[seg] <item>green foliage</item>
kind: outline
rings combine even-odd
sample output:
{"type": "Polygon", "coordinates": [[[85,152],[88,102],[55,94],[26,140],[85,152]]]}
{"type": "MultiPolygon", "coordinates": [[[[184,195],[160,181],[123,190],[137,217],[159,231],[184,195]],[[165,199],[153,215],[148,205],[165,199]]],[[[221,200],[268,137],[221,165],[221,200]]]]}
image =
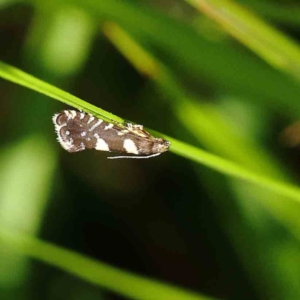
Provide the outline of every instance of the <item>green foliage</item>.
{"type": "MultiPolygon", "coordinates": [[[[225,0],[195,0],[172,2],[173,10],[153,5],[112,0],[108,1],[81,0],[60,2],[56,1],[31,1],[25,2],[32,12],[21,55],[23,64],[19,69],[5,62],[5,55],[0,53],[0,77],[39,93],[17,89],[17,95],[10,95],[13,122],[4,139],[6,143],[0,150],[0,197],[1,225],[0,238],[4,246],[0,260],[0,285],[5,288],[24,285],[29,272],[27,256],[61,269],[100,287],[131,299],[209,299],[204,294],[225,298],[256,298],[297,299],[300,294],[299,248],[300,238],[299,206],[300,194],[297,172],[286,163],[288,155],[277,140],[281,130],[300,115],[299,95],[300,53],[298,43],[263,20],[261,16],[267,16],[291,26],[295,24],[287,15],[285,6],[274,10],[272,1],[259,2],[243,1],[244,6],[225,0]],[[71,198],[87,204],[89,212],[87,220],[93,219],[93,212],[97,211],[97,230],[116,226],[119,238],[125,236],[126,225],[151,252],[145,259],[149,263],[159,257],[154,248],[163,249],[168,254],[178,251],[175,262],[183,256],[189,270],[201,277],[197,292],[165,283],[173,279],[153,280],[64,249],[79,242],[75,239],[61,248],[42,241],[48,239],[44,228],[55,222],[55,218],[47,217],[47,207],[57,197],[68,204],[67,208],[58,208],[62,213],[58,227],[62,228],[67,215],[72,213],[71,198]],[[178,156],[167,153],[146,163],[161,166],[161,170],[147,170],[147,174],[131,162],[127,165],[103,162],[103,158],[78,154],[79,160],[65,154],[62,164],[69,167],[59,167],[57,151],[58,145],[51,142],[49,115],[54,113],[57,106],[51,102],[51,98],[105,119],[123,123],[127,116],[137,123],[150,124],[151,128],[157,127],[160,132],[152,130],[155,135],[168,139],[171,143],[170,152],[178,156]],[[131,212],[117,225],[119,199],[129,199],[133,205],[140,201],[146,205],[156,199],[166,202],[143,213],[141,206],[136,214],[131,212]],[[206,247],[211,250],[212,261],[222,261],[211,274],[201,268],[203,251],[198,255],[202,243],[199,235],[202,226],[209,237],[206,247]],[[229,279],[229,288],[223,292],[219,283],[206,289],[206,282],[217,281],[219,268],[227,270],[219,277],[223,284],[229,279]],[[100,90],[100,100],[95,105],[72,95],[77,94],[96,99],[100,90]],[[231,269],[236,278],[230,286],[229,273],[231,269]],[[226,266],[228,261],[237,261],[240,266],[226,266]],[[140,83],[133,72],[147,82],[146,86],[140,83]],[[151,239],[153,224],[160,224],[151,239]],[[203,214],[198,208],[200,201],[204,205],[203,214]],[[115,114],[107,112],[103,107],[109,107],[115,114]],[[235,285],[235,280],[242,280],[241,286],[235,285]],[[85,87],[76,91],[77,83],[85,87]],[[163,213],[158,218],[158,206],[163,213]],[[94,65],[101,65],[101,73],[94,65]],[[189,258],[189,252],[198,254],[189,258]],[[235,250],[226,252],[227,246],[235,250]],[[170,159],[170,166],[163,165],[170,159]],[[102,46],[93,48],[95,43],[102,46]]],[[[158,259],[159,265],[170,274],[182,275],[179,266],[174,273],[158,259]]],[[[112,263],[116,264],[123,253],[120,249],[112,263]]],[[[17,56],[11,56],[12,65],[18,66],[17,56]]],[[[52,228],[48,230],[56,237],[59,230],[52,228]]],[[[12,10],[23,11],[24,7],[12,6],[12,10]]],[[[77,223],[75,216],[70,223],[73,228],[77,223]]],[[[81,235],[77,227],[75,231],[76,239],[81,235]]],[[[9,4],[0,9],[4,11],[11,8],[9,4]]],[[[9,120],[3,113],[3,118],[9,125],[9,120]]],[[[194,276],[186,273],[185,277],[190,279],[194,276]]]]}

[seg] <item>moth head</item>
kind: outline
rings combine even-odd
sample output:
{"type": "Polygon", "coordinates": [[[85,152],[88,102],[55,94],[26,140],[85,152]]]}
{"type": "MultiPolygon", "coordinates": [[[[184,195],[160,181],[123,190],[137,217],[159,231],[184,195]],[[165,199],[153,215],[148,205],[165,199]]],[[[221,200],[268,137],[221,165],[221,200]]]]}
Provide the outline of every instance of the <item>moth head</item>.
{"type": "Polygon", "coordinates": [[[156,138],[156,142],[154,146],[154,151],[157,153],[162,153],[168,151],[169,148],[171,144],[170,142],[165,140],[161,138],[156,138]]]}

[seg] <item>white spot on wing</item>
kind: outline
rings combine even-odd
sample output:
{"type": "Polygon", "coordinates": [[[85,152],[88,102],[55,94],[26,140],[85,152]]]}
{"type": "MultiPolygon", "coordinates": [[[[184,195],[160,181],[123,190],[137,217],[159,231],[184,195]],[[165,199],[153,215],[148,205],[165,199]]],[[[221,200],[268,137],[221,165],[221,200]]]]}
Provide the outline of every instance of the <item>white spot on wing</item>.
{"type": "Polygon", "coordinates": [[[92,131],[97,127],[103,122],[101,119],[97,119],[99,120],[88,130],[91,131],[92,131]]]}
{"type": "Polygon", "coordinates": [[[72,110],[70,112],[72,120],[73,119],[76,117],[77,113],[76,111],[72,110]]]}
{"type": "Polygon", "coordinates": [[[58,138],[57,138],[59,142],[64,149],[68,151],[73,147],[73,143],[74,141],[71,137],[69,141],[64,141],[58,133],[58,138]]]}
{"type": "Polygon", "coordinates": [[[87,123],[88,124],[92,122],[95,118],[95,117],[90,114],[90,117],[87,123]]]}
{"type": "Polygon", "coordinates": [[[70,114],[68,110],[64,110],[64,112],[66,115],[69,121],[70,117],[71,119],[70,114]]]}
{"type": "Polygon", "coordinates": [[[134,142],[130,139],[125,139],[123,143],[123,146],[127,153],[139,154],[138,150],[134,142]]]}
{"type": "Polygon", "coordinates": [[[97,138],[97,142],[95,148],[96,150],[105,151],[110,151],[108,144],[102,139],[101,138],[97,138]]]}
{"type": "Polygon", "coordinates": [[[81,135],[82,137],[86,136],[87,133],[86,132],[82,132],[81,135]]]}
{"type": "Polygon", "coordinates": [[[70,135],[70,131],[66,131],[66,135],[70,135]]]}
{"type": "Polygon", "coordinates": [[[109,124],[103,128],[105,129],[103,130],[107,130],[110,129],[114,127],[114,124],[111,123],[109,124]]]}
{"type": "Polygon", "coordinates": [[[121,136],[124,135],[130,131],[127,130],[122,130],[118,132],[117,135],[121,136]]]}
{"type": "Polygon", "coordinates": [[[86,114],[81,112],[80,115],[80,120],[84,119],[85,115],[86,114]]]}

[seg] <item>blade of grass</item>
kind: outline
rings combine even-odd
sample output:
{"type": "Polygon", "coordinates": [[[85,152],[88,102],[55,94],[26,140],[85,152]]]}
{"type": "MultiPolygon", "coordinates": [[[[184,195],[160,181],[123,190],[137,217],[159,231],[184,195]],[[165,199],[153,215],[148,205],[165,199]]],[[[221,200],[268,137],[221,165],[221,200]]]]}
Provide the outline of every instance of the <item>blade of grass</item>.
{"type": "MultiPolygon", "coordinates": [[[[156,135],[164,137],[169,140],[172,144],[170,151],[189,159],[202,164],[224,174],[232,176],[246,181],[276,192],[282,196],[286,196],[300,203],[300,189],[297,187],[290,184],[268,178],[242,167],[237,164],[224,159],[193,146],[187,144],[157,132],[156,135]]],[[[123,119],[115,116],[70,94],[16,68],[10,66],[0,61],[0,77],[41,93],[60,101],[66,103],[75,107],[94,114],[109,117],[113,120],[118,122],[123,121],[123,119]]]]}
{"type": "Polygon", "coordinates": [[[139,73],[144,74],[154,81],[164,94],[169,95],[171,107],[174,110],[176,115],[198,140],[208,146],[209,149],[217,150],[228,158],[240,163],[254,170],[264,174],[276,174],[279,180],[283,176],[280,167],[275,167],[276,162],[270,158],[270,154],[265,152],[261,147],[255,146],[253,141],[245,137],[242,139],[233,135],[229,128],[226,129],[226,124],[218,121],[215,115],[212,111],[212,105],[210,110],[207,106],[201,104],[197,99],[193,99],[176,80],[174,74],[152,55],[144,49],[121,28],[117,25],[108,21],[103,27],[104,33],[108,38],[128,60],[135,68],[139,73]],[[253,166],[253,160],[259,162],[253,166]],[[240,144],[239,149],[234,145],[240,144]]]}
{"type": "Polygon", "coordinates": [[[0,77],[17,84],[28,88],[62,102],[74,107],[80,110],[83,110],[94,115],[101,117],[109,121],[112,120],[122,123],[124,120],[119,117],[99,108],[76,97],[68,93],[29,74],[19,69],[0,61],[0,77]]]}
{"type": "Polygon", "coordinates": [[[187,158],[211,168],[221,173],[226,174],[233,177],[244,180],[270,190],[274,191],[280,195],[285,196],[300,202],[300,189],[296,186],[278,181],[256,173],[242,167],[238,164],[231,162],[230,161],[209,153],[200,149],[182,142],[174,139],[165,135],[162,136],[172,143],[172,152],[173,152],[187,158]]]}
{"type": "MultiPolygon", "coordinates": [[[[228,158],[240,163],[249,169],[265,176],[274,176],[278,180],[287,179],[289,176],[282,166],[269,154],[251,140],[244,136],[243,138],[235,136],[227,125],[219,117],[215,109],[199,103],[189,97],[184,89],[175,79],[171,71],[144,49],[123,30],[114,23],[108,23],[104,25],[104,32],[109,39],[140,73],[148,75],[161,89],[163,94],[168,94],[170,101],[170,106],[182,123],[200,142],[205,144],[209,149],[220,153],[228,158]]],[[[266,191],[254,189],[252,191],[261,204],[285,227],[299,240],[300,238],[300,229],[298,219],[297,206],[285,202],[286,198],[278,197],[274,203],[274,193],[266,193],[266,191]]]]}
{"type": "MultiPolygon", "coordinates": [[[[180,87],[174,88],[176,84],[172,79],[172,77],[168,71],[152,57],[147,53],[124,32],[116,25],[112,23],[106,23],[104,27],[104,31],[106,35],[110,39],[135,67],[140,72],[149,76],[166,90],[174,89],[177,94],[172,91],[172,95],[180,98],[186,100],[184,92],[180,91],[180,87]],[[135,58],[139,56],[139,60],[135,58]]],[[[277,185],[276,181],[270,180],[266,177],[258,174],[240,166],[239,165],[218,157],[209,153],[176,140],[163,134],[163,137],[172,142],[172,151],[184,157],[194,160],[214,169],[227,174],[263,186],[267,186],[272,190],[282,195],[287,195],[286,186],[281,185],[277,185]]],[[[299,194],[300,189],[296,188],[290,195],[299,199],[299,194]]],[[[288,189],[290,193],[292,191],[288,189]]]]}
{"type": "Polygon", "coordinates": [[[244,4],[248,6],[253,10],[259,11],[262,15],[268,18],[268,19],[285,25],[298,27],[300,23],[300,10],[299,6],[296,2],[294,3],[285,3],[283,2],[275,4],[273,1],[247,0],[243,0],[244,4]]]}
{"type": "Polygon", "coordinates": [[[37,239],[1,228],[0,231],[0,240],[8,246],[14,251],[28,256],[61,269],[73,275],[83,279],[91,283],[124,296],[130,297],[130,299],[159,300],[171,299],[174,300],[208,300],[213,298],[207,297],[176,286],[151,279],[126,271],[108,265],[74,252],[37,239]]]}
{"type": "MultiPolygon", "coordinates": [[[[104,19],[115,22],[131,32],[139,35],[148,40],[151,44],[165,52],[172,60],[176,60],[182,69],[195,76],[200,76],[208,85],[213,84],[215,89],[230,91],[259,102],[264,101],[271,107],[296,118],[299,116],[300,109],[299,100],[299,85],[290,78],[274,70],[247,53],[240,51],[225,43],[217,44],[199,34],[188,24],[181,23],[145,5],[115,0],[66,0],[63,4],[75,5],[86,11],[89,15],[99,21],[104,19]],[[222,48],[222,55],[219,54],[222,48]]],[[[62,5],[60,0],[52,0],[50,5],[62,5]]],[[[35,4],[40,2],[34,0],[30,1],[35,4]]]]}
{"type": "Polygon", "coordinates": [[[300,50],[297,44],[290,39],[274,29],[256,15],[245,8],[231,1],[225,0],[185,0],[189,3],[208,16],[222,26],[227,32],[249,48],[272,66],[281,70],[286,73],[290,74],[298,80],[300,80],[300,50]]]}

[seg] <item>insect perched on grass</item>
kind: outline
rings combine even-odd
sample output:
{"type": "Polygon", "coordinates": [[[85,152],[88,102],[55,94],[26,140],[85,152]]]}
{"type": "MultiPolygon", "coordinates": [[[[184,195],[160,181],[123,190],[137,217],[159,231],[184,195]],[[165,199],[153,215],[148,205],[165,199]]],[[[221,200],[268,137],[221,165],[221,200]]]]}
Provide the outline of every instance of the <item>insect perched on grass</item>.
{"type": "Polygon", "coordinates": [[[142,125],[134,125],[130,123],[124,124],[126,125],[109,123],[97,118],[90,114],[73,110],[65,110],[60,113],[53,115],[53,121],[58,141],[64,149],[71,153],[85,150],[86,149],[94,149],[102,151],[117,152],[137,155],[135,156],[119,156],[109,157],[110,159],[121,158],[148,158],[160,155],[162,153],[167,151],[171,143],[163,139],[154,137],[144,130],[142,125]]]}

